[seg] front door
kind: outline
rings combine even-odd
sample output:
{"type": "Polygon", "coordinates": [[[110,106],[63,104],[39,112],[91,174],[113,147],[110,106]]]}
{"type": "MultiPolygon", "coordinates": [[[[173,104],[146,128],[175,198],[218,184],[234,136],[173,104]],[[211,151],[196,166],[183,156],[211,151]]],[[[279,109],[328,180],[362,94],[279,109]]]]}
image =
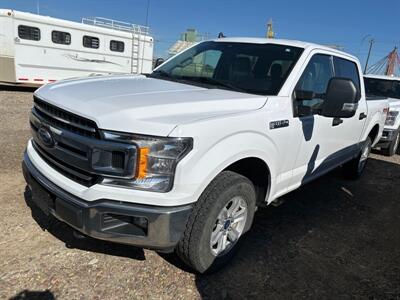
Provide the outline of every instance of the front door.
{"type": "MultiPolygon", "coordinates": [[[[319,114],[324,103],[324,97],[330,79],[336,76],[341,78],[339,71],[335,66],[345,65],[343,71],[348,65],[330,55],[317,53],[312,55],[299,80],[294,89],[293,97],[294,117],[294,128],[298,128],[298,133],[301,139],[300,148],[296,160],[291,187],[295,188],[313,179],[330,170],[354,154],[356,150],[364,122],[359,120],[359,114],[366,111],[366,107],[359,107],[356,114],[353,118],[345,119],[341,119],[342,123],[337,124],[333,118],[324,117],[319,114]],[[295,96],[302,93],[302,100],[297,100],[295,96]],[[304,99],[304,95],[309,95],[309,99],[304,99]]],[[[349,61],[345,61],[355,65],[356,75],[351,78],[359,89],[360,85],[359,81],[359,77],[356,64],[349,61]]],[[[350,76],[344,70],[342,75],[350,76]]]]}

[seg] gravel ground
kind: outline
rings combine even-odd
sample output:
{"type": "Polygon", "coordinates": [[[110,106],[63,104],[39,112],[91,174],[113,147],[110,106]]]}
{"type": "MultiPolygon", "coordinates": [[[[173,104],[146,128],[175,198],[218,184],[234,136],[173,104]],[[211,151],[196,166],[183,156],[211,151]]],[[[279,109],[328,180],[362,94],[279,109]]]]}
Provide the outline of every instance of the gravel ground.
{"type": "Polygon", "coordinates": [[[45,219],[36,209],[31,210],[27,205],[30,199],[20,169],[20,164],[23,151],[30,134],[28,128],[28,113],[31,106],[32,91],[0,91],[0,157],[1,161],[0,212],[0,299],[121,299],[125,298],[180,299],[215,298],[226,299],[251,298],[285,299],[292,298],[345,298],[400,299],[400,156],[389,158],[374,154],[362,179],[356,182],[344,180],[339,170],[332,173],[286,196],[281,206],[258,210],[253,228],[246,236],[238,255],[230,265],[216,274],[201,276],[188,272],[173,255],[160,255],[155,252],[88,239],[82,240],[75,239],[70,229],[59,222],[45,219]]]}

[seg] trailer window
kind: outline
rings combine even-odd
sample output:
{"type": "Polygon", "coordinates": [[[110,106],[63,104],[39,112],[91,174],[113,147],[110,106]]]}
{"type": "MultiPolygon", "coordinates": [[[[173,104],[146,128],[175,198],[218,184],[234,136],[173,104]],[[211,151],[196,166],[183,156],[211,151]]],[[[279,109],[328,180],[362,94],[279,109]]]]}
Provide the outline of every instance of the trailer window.
{"type": "Polygon", "coordinates": [[[36,27],[32,27],[23,25],[19,25],[18,28],[18,34],[19,38],[28,40],[39,41],[41,37],[40,33],[40,29],[36,27]]]}
{"type": "Polygon", "coordinates": [[[87,48],[91,48],[98,49],[99,47],[99,38],[95,37],[88,36],[84,36],[83,39],[83,46],[87,48]]]}
{"type": "Polygon", "coordinates": [[[52,31],[52,42],[58,44],[70,45],[71,43],[71,37],[70,33],[58,31],[52,31]]]}
{"type": "Polygon", "coordinates": [[[111,40],[110,43],[110,49],[111,51],[120,52],[124,52],[124,42],[113,40],[111,40]]]}

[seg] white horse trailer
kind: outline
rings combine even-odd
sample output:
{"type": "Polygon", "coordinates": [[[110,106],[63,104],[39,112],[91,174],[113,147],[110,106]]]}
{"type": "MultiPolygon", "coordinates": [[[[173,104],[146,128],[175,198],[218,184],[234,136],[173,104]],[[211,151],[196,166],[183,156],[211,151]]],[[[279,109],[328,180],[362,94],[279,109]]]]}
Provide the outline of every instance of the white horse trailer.
{"type": "Polygon", "coordinates": [[[0,9],[0,82],[15,84],[19,83],[32,84],[43,84],[67,78],[115,73],[148,73],[152,71],[153,48],[154,42],[149,33],[148,27],[101,18],[84,18],[81,23],[64,20],[22,12],[4,9],[0,9]]]}

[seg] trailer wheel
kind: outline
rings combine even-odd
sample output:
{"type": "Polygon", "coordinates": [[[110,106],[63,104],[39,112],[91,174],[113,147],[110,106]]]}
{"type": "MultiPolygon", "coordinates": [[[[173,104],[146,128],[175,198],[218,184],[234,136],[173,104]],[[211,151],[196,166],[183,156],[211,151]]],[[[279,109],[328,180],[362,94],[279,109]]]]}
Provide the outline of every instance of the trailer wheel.
{"type": "Polygon", "coordinates": [[[195,205],[187,223],[184,234],[176,249],[177,254],[186,264],[199,273],[212,272],[218,269],[228,262],[233,257],[239,246],[243,234],[248,231],[252,223],[255,210],[256,196],[254,187],[250,180],[243,176],[230,171],[224,171],[215,178],[204,191],[195,205]]]}

